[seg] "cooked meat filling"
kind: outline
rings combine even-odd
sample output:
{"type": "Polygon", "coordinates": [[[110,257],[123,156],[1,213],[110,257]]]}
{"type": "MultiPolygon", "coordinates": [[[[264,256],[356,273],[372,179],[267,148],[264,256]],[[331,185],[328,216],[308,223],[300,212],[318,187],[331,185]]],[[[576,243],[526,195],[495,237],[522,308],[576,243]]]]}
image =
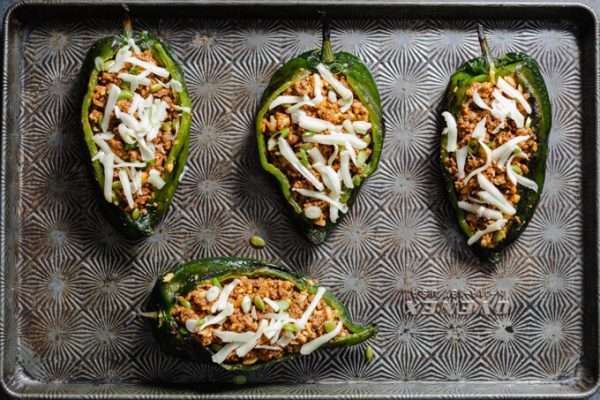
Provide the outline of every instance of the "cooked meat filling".
{"type": "Polygon", "coordinates": [[[537,140],[535,132],[531,125],[529,94],[524,92],[522,86],[517,84],[513,75],[499,78],[495,84],[491,82],[474,83],[466,92],[468,100],[463,104],[457,119],[448,112],[443,113],[447,126],[445,130],[448,155],[443,161],[448,170],[455,178],[454,184],[459,201],[458,205],[465,213],[465,218],[473,235],[469,240],[470,245],[477,242],[484,247],[493,247],[506,236],[509,221],[521,222],[515,212],[520,199],[518,186],[521,185],[537,192],[537,183],[523,176],[528,173],[528,159],[537,152],[537,140]]]}
{"type": "Polygon", "coordinates": [[[161,64],[150,50],[142,51],[132,42],[119,50],[114,59],[104,62],[102,70],[98,73],[89,114],[89,122],[94,134],[93,138],[98,151],[93,160],[99,160],[105,169],[104,195],[106,200],[130,213],[135,218],[148,213],[147,207],[152,206],[156,190],[164,186],[163,172],[172,172],[173,164],[167,162],[170,150],[176,144],[181,114],[190,110],[179,106],[179,94],[182,89],[180,82],[170,77],[170,73],[161,64]]]}
{"type": "Polygon", "coordinates": [[[279,358],[288,353],[298,353],[307,354],[336,337],[350,335],[339,319],[337,311],[325,303],[322,297],[325,290],[321,288],[313,295],[298,290],[293,282],[279,279],[260,277],[256,278],[241,277],[219,283],[211,281],[203,283],[185,297],[178,297],[178,304],[173,307],[172,315],[185,332],[188,332],[213,353],[213,361],[217,363],[230,362],[240,362],[247,365],[279,358]]]}
{"type": "Polygon", "coordinates": [[[336,223],[340,212],[346,213],[347,189],[353,189],[352,177],[362,172],[368,163],[372,152],[371,137],[372,126],[369,120],[369,112],[356,95],[342,74],[334,75],[322,63],[318,68],[318,72],[294,83],[272,102],[262,122],[261,129],[267,140],[269,162],[284,173],[290,181],[293,198],[301,207],[305,216],[319,226],[324,226],[328,219],[336,223]]]}

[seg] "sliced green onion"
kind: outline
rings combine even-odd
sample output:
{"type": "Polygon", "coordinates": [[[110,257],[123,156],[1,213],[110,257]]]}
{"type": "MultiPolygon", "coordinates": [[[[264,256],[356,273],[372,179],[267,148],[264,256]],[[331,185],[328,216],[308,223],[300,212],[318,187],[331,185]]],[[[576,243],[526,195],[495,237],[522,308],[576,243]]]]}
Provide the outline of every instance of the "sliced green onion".
{"type": "Polygon", "coordinates": [[[163,84],[162,86],[160,83],[156,83],[158,84],[155,84],[150,87],[150,91],[153,93],[157,92],[163,88],[163,84]]]}
{"type": "Polygon", "coordinates": [[[118,100],[125,100],[129,99],[133,97],[133,93],[131,91],[127,90],[121,90],[121,91],[118,97],[118,100]]]}
{"type": "Polygon", "coordinates": [[[307,168],[310,169],[311,167],[310,163],[309,163],[307,155],[306,150],[305,150],[301,148],[298,154],[300,162],[307,168]]]}

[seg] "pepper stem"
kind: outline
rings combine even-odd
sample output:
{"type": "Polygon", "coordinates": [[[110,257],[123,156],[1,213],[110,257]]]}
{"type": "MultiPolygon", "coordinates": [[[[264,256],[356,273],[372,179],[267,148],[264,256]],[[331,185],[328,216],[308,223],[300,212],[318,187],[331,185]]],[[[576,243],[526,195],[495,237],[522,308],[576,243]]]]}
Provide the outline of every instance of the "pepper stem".
{"type": "Polygon", "coordinates": [[[157,312],[146,312],[138,314],[142,317],[148,319],[153,319],[155,320],[159,318],[159,313],[157,312]]]}
{"type": "Polygon", "coordinates": [[[489,71],[490,81],[495,84],[496,78],[496,73],[495,68],[488,43],[485,34],[483,26],[480,24],[477,25],[478,37],[482,53],[487,65],[489,71]]]}
{"type": "Polygon", "coordinates": [[[123,27],[124,35],[127,38],[131,38],[133,35],[132,23],[130,13],[129,7],[125,4],[121,4],[124,10],[123,27]]]}
{"type": "Polygon", "coordinates": [[[325,12],[320,12],[322,19],[322,40],[321,61],[324,63],[330,63],[334,61],[333,51],[332,48],[330,38],[329,20],[325,12]]]}

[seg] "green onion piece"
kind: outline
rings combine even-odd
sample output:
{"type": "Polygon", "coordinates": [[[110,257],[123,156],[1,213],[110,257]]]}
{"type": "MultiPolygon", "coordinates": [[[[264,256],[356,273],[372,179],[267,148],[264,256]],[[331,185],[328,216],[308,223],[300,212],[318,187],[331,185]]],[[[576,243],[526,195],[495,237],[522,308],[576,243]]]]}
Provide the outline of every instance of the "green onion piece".
{"type": "Polygon", "coordinates": [[[310,163],[309,163],[307,154],[305,149],[300,148],[299,154],[298,154],[300,162],[307,168],[310,169],[311,167],[310,163]]]}
{"type": "Polygon", "coordinates": [[[367,346],[365,350],[365,355],[368,362],[372,361],[374,357],[374,353],[372,348],[370,347],[372,346],[367,346]]]}
{"type": "Polygon", "coordinates": [[[289,300],[284,300],[286,299],[278,301],[278,304],[280,308],[280,311],[283,312],[287,311],[290,308],[291,304],[289,300]]]}
{"type": "Polygon", "coordinates": [[[315,135],[315,132],[310,131],[306,131],[301,135],[304,137],[311,137],[315,135]]]}
{"type": "Polygon", "coordinates": [[[516,166],[512,165],[514,166],[511,166],[512,170],[516,173],[521,175],[522,173],[522,171],[520,167],[516,166]]]}
{"type": "Polygon", "coordinates": [[[139,208],[135,208],[132,212],[131,216],[133,220],[137,220],[138,219],[140,215],[140,211],[139,208]]]}
{"type": "Polygon", "coordinates": [[[114,189],[118,189],[122,188],[122,185],[120,180],[116,181],[113,181],[112,184],[112,188],[114,189]]]}
{"type": "Polygon", "coordinates": [[[336,328],[336,324],[332,321],[327,321],[323,324],[323,328],[326,333],[330,333],[331,332],[336,328]]]}
{"type": "Polygon", "coordinates": [[[330,307],[328,306],[327,305],[325,310],[326,312],[326,316],[328,321],[333,321],[333,313],[330,307]]]}
{"type": "Polygon", "coordinates": [[[201,326],[206,322],[206,318],[201,318],[203,319],[197,320],[196,325],[197,326],[201,326]]]}
{"type": "Polygon", "coordinates": [[[263,238],[257,235],[252,235],[254,236],[250,237],[249,241],[252,246],[256,248],[261,248],[265,247],[267,243],[266,242],[263,238]]]}
{"type": "Polygon", "coordinates": [[[282,329],[292,332],[296,332],[299,330],[298,326],[293,323],[286,323],[282,325],[282,329]]]}
{"type": "Polygon", "coordinates": [[[212,278],[211,280],[211,284],[214,286],[218,287],[218,288],[222,289],[222,287],[220,281],[216,278],[212,278]]]}
{"type": "Polygon", "coordinates": [[[365,150],[360,150],[357,157],[357,161],[358,167],[362,167],[365,163],[367,158],[367,154],[365,150]]]}
{"type": "Polygon", "coordinates": [[[131,91],[127,90],[122,90],[118,97],[118,100],[125,100],[129,99],[133,97],[133,93],[131,91]]]}
{"type": "Polygon", "coordinates": [[[312,143],[303,143],[300,145],[300,149],[301,148],[305,150],[309,150],[313,148],[314,147],[312,143]]]}
{"type": "Polygon", "coordinates": [[[186,327],[183,326],[179,328],[179,333],[183,335],[188,335],[188,331],[187,331],[186,327]]]}
{"type": "Polygon", "coordinates": [[[254,299],[254,303],[256,307],[259,311],[264,312],[265,308],[265,304],[263,300],[259,296],[255,296],[254,299]]]}
{"type": "Polygon", "coordinates": [[[365,135],[362,139],[363,141],[367,143],[368,146],[371,142],[371,136],[372,135],[369,134],[365,135]]]}
{"type": "MultiPolygon", "coordinates": [[[[125,143],[125,148],[131,150],[135,149],[138,146],[134,143],[132,144],[128,143],[125,143]]],[[[137,161],[135,160],[134,160],[132,161],[137,161]]]]}
{"type": "Polygon", "coordinates": [[[156,83],[158,84],[155,84],[150,87],[150,91],[153,93],[157,92],[163,88],[163,84],[162,86],[160,83],[156,83]]]}
{"type": "MultiPolygon", "coordinates": [[[[184,307],[188,309],[191,309],[192,307],[191,303],[186,299],[182,296],[178,296],[177,298],[180,304],[184,307]]],[[[136,210],[138,210],[137,208],[136,210]]]]}
{"type": "Polygon", "coordinates": [[[215,353],[221,350],[223,346],[222,345],[217,343],[214,343],[210,345],[210,347],[211,351],[215,352],[215,353]]]}
{"type": "Polygon", "coordinates": [[[493,241],[497,243],[498,242],[502,241],[505,237],[506,235],[504,231],[496,231],[493,237],[493,241]]]}
{"type": "Polygon", "coordinates": [[[468,141],[467,146],[467,150],[470,155],[475,155],[479,153],[479,144],[477,140],[472,139],[468,141]]]}
{"type": "Polygon", "coordinates": [[[140,73],[139,67],[135,66],[129,70],[129,73],[133,75],[136,75],[140,73]]]}

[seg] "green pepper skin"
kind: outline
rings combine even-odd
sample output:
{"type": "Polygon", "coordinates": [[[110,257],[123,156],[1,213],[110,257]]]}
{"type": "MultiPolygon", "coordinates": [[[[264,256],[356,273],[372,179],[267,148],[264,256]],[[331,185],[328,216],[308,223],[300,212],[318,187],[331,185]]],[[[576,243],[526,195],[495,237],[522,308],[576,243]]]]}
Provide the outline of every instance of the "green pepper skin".
{"type": "Polygon", "coordinates": [[[325,62],[321,60],[322,49],[316,49],[304,53],[289,61],[274,73],[262,97],[260,109],[257,115],[255,127],[259,156],[262,168],[274,177],[280,188],[293,220],[298,230],[306,236],[309,241],[315,244],[319,244],[324,242],[328,233],[333,226],[340,222],[344,214],[340,214],[338,221],[334,224],[328,219],[324,227],[316,226],[310,219],[306,218],[300,205],[293,199],[289,180],[284,173],[268,161],[267,139],[261,131],[261,124],[271,102],[297,81],[303,79],[317,71],[316,66],[321,63],[327,65],[334,74],[339,73],[343,74],[358,98],[362,102],[369,112],[369,121],[372,125],[371,135],[373,144],[372,151],[368,164],[362,173],[353,176],[354,189],[346,188],[341,197],[342,201],[347,199],[347,207],[351,206],[364,179],[370,176],[376,169],[379,161],[383,143],[384,133],[384,126],[379,93],[375,82],[368,68],[354,55],[344,52],[334,53],[332,62],[325,62]]]}
{"type": "MultiPolygon", "coordinates": [[[[294,283],[299,290],[305,290],[310,294],[315,294],[320,286],[310,283],[306,278],[280,270],[278,267],[264,262],[250,259],[231,257],[220,257],[195,260],[181,265],[160,277],[154,291],[152,301],[158,312],[158,322],[154,328],[155,337],[161,348],[167,354],[192,361],[204,361],[211,362],[211,353],[189,334],[181,334],[179,326],[171,314],[173,306],[177,303],[177,296],[184,296],[198,286],[202,282],[216,278],[221,281],[241,276],[254,277],[267,277],[286,280],[294,283]]],[[[377,329],[374,325],[362,326],[353,323],[346,308],[328,289],[322,298],[328,305],[337,310],[338,314],[344,325],[351,334],[344,337],[333,340],[322,347],[355,345],[362,342],[376,334],[377,329]]],[[[289,354],[281,358],[267,362],[255,364],[251,366],[245,366],[240,363],[224,363],[219,366],[227,370],[233,371],[238,370],[247,371],[272,365],[293,358],[299,354],[289,354]]]]}
{"type": "MultiPolygon", "coordinates": [[[[538,64],[533,58],[521,52],[507,54],[493,61],[496,71],[496,76],[504,76],[514,74],[517,81],[530,96],[529,102],[532,108],[532,112],[530,116],[534,130],[537,136],[538,148],[537,152],[532,154],[528,162],[529,172],[524,176],[535,181],[539,188],[537,193],[519,184],[517,193],[522,197],[516,207],[516,215],[522,220],[518,224],[514,218],[510,220],[505,238],[496,244],[495,248],[486,248],[477,243],[470,246],[473,251],[482,261],[495,262],[500,260],[502,250],[515,241],[527,225],[532,217],[540,197],[543,188],[545,173],[545,167],[548,150],[548,139],[551,126],[551,105],[547,90],[538,64]]],[[[466,100],[466,92],[470,85],[476,82],[483,82],[489,80],[487,63],[484,57],[478,57],[464,63],[451,77],[440,111],[450,111],[457,119],[461,106],[466,100]]],[[[440,162],[447,192],[462,232],[468,239],[472,234],[465,219],[464,211],[458,207],[458,200],[452,177],[443,163],[448,154],[445,148],[444,135],[440,143],[440,162]]]]}
{"type": "MultiPolygon", "coordinates": [[[[106,201],[102,193],[104,178],[103,167],[98,160],[91,162],[91,170],[98,184],[99,194],[109,222],[117,229],[126,235],[132,237],[150,236],[154,233],[153,229],[162,217],[168,208],[178,185],[179,178],[184,169],[189,149],[189,136],[191,121],[191,115],[183,112],[176,141],[173,145],[166,160],[165,165],[174,164],[171,172],[164,170],[163,177],[166,184],[161,190],[155,189],[155,198],[147,205],[148,214],[139,216],[135,221],[128,212],[106,201]]],[[[86,88],[82,101],[81,120],[85,144],[89,152],[89,161],[98,153],[96,145],[92,140],[93,134],[88,117],[97,77],[101,70],[96,61],[100,59],[104,62],[113,59],[118,49],[126,44],[127,37],[122,36],[108,37],[101,39],[95,43],[88,53],[84,62],[81,74],[82,85],[86,88]]],[[[178,80],[182,85],[182,92],[178,94],[181,106],[191,108],[191,104],[180,63],[170,45],[158,38],[144,32],[134,40],[142,51],[151,50],[153,54],[170,73],[172,79],[178,80]]]]}

